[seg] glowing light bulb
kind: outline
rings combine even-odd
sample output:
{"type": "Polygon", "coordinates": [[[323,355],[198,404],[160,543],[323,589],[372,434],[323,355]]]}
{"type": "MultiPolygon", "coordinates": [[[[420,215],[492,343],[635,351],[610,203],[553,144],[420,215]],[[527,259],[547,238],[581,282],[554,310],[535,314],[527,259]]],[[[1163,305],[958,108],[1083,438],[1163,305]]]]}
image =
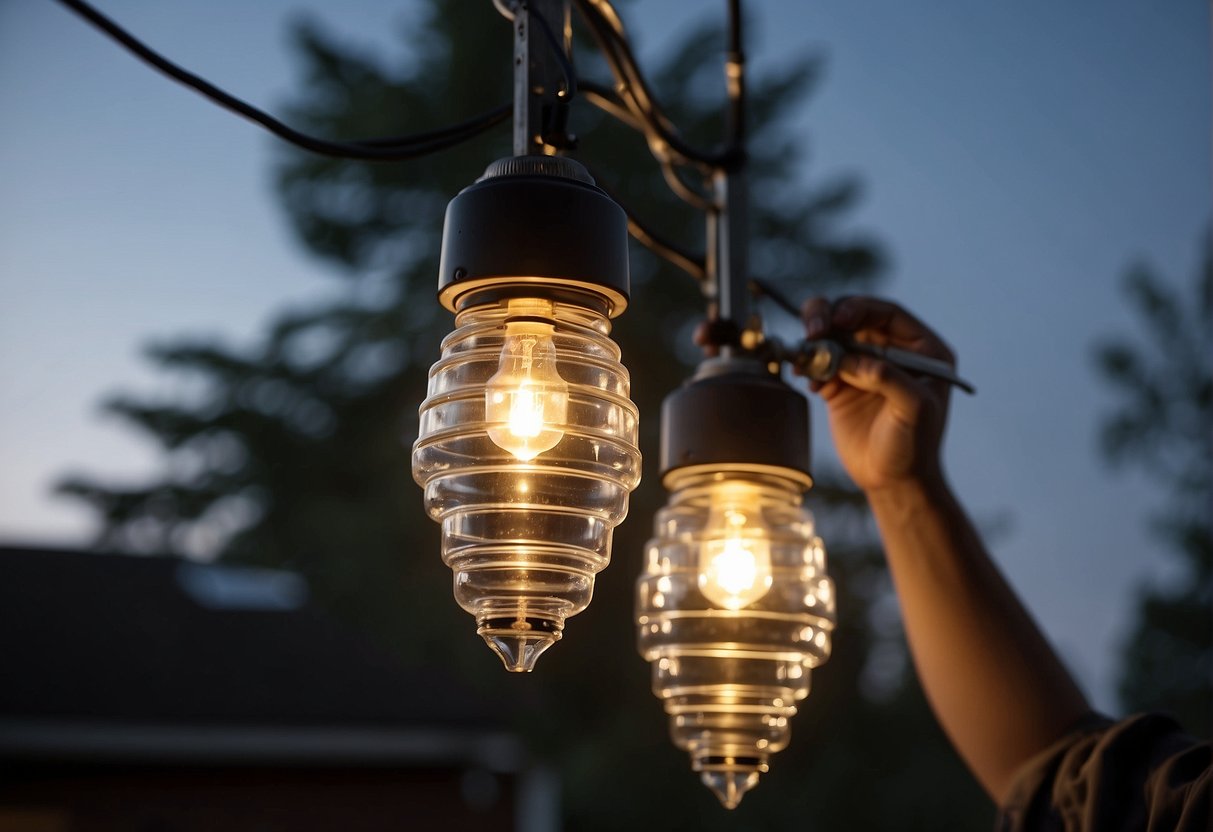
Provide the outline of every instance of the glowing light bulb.
{"type": "Polygon", "coordinates": [[[699,551],[698,585],[705,597],[714,604],[732,610],[738,610],[762,598],[772,587],[772,576],[769,532],[762,520],[756,490],[736,481],[716,486],[711,498],[708,519],[699,551]]]}
{"type": "Polygon", "coordinates": [[[488,381],[485,393],[487,432],[492,442],[521,460],[529,460],[557,445],[563,437],[568,415],[569,387],[557,370],[553,324],[533,320],[516,320],[505,323],[506,335],[497,372],[488,381]]]}

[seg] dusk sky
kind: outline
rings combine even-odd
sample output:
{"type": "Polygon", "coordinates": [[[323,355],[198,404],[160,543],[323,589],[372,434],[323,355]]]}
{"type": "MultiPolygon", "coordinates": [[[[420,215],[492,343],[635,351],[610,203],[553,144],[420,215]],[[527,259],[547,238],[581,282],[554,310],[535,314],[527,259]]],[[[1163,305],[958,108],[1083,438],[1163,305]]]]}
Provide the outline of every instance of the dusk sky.
{"type": "MultiPolygon", "coordinates": [[[[825,0],[751,0],[751,64],[756,74],[809,52],[826,59],[826,78],[798,118],[807,148],[807,183],[855,173],[866,184],[865,199],[846,224],[884,242],[893,265],[882,291],[913,309],[945,335],[980,394],[955,399],[947,448],[950,478],[976,518],[1002,528],[990,541],[993,554],[1100,707],[1113,710],[1118,645],[1130,625],[1135,585],[1146,577],[1166,580],[1169,555],[1147,530],[1147,517],[1162,497],[1138,476],[1111,474],[1099,458],[1095,429],[1114,400],[1095,377],[1091,357],[1096,340],[1136,329],[1118,288],[1126,266],[1145,260],[1171,282],[1189,283],[1211,215],[1209,5],[1198,0],[998,3],[825,0]]],[[[185,334],[212,333],[231,343],[253,343],[274,311],[340,293],[341,281],[296,243],[269,180],[274,138],[149,70],[55,3],[0,0],[0,424],[0,541],[82,545],[95,525],[81,505],[52,496],[53,482],[79,470],[136,482],[159,466],[155,447],[99,412],[103,397],[119,389],[171,396],[181,383],[158,373],[141,357],[141,346],[185,334]]],[[[287,24],[308,12],[346,39],[397,62],[412,2],[360,0],[331,4],[298,0],[145,2],[98,0],[99,7],[170,58],[271,112],[300,87],[287,24]]],[[[625,18],[649,59],[686,22],[724,13],[724,3],[647,0],[629,5],[625,18]]],[[[816,453],[832,453],[818,407],[816,453]]],[[[462,0],[472,13],[494,14],[489,0],[462,0]]]]}

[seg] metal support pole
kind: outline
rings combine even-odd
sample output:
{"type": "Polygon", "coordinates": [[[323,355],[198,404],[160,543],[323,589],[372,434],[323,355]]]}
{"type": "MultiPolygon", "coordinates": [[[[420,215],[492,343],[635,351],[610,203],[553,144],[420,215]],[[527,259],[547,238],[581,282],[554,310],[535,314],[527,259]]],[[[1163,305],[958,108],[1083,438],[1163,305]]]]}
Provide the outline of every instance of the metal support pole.
{"type": "Polygon", "coordinates": [[[517,6],[514,18],[514,123],[513,147],[515,155],[553,155],[557,148],[544,142],[551,125],[552,114],[558,105],[562,79],[561,65],[539,17],[546,21],[567,55],[571,53],[571,21],[569,0],[527,0],[517,6]]]}
{"type": "Polygon", "coordinates": [[[740,0],[729,0],[729,48],[725,71],[729,102],[726,140],[734,150],[743,153],[741,163],[715,170],[713,181],[717,209],[708,216],[708,223],[707,294],[715,303],[715,316],[743,328],[749,318],[748,213],[748,185],[744,167],[744,147],[746,132],[745,59],[742,47],[742,17],[740,0]]]}
{"type": "Polygon", "coordinates": [[[704,296],[709,302],[709,318],[719,317],[719,307],[718,300],[719,296],[720,248],[719,244],[721,211],[717,208],[706,212],[704,279],[701,284],[701,290],[704,296]]]}
{"type": "Polygon", "coordinates": [[[745,174],[739,171],[727,172],[722,170],[715,173],[714,182],[721,208],[715,220],[716,254],[716,296],[719,317],[743,327],[749,316],[748,267],[748,213],[747,184],[745,174]]]}

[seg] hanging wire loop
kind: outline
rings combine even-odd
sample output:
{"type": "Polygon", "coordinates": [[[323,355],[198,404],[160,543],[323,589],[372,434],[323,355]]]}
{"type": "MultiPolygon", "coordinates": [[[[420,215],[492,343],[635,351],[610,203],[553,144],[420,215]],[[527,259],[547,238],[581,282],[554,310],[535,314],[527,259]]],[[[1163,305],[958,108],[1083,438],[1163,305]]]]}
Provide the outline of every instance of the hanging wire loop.
{"type": "Polygon", "coordinates": [[[414,158],[447,149],[474,137],[508,120],[513,109],[511,104],[504,104],[467,121],[430,131],[413,135],[352,141],[332,141],[308,135],[292,128],[265,112],[230,94],[165,58],[83,0],[58,0],[61,4],[71,10],[140,59],[167,76],[194,90],[221,107],[252,121],[282,139],[294,145],[319,154],[340,158],[370,161],[399,161],[414,158]]]}

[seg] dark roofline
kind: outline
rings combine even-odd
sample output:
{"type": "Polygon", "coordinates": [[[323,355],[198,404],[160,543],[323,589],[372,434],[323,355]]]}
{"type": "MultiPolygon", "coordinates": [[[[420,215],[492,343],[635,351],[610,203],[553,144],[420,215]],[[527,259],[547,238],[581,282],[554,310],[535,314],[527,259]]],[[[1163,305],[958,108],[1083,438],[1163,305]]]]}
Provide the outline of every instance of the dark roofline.
{"type": "Polygon", "coordinates": [[[148,723],[119,723],[78,719],[22,719],[0,718],[0,760],[42,760],[60,762],[142,763],[203,765],[370,766],[401,765],[405,766],[472,765],[500,773],[516,773],[526,766],[525,750],[518,738],[508,733],[436,728],[374,729],[339,726],[269,726],[219,725],[203,727],[148,723]]]}
{"type": "Polygon", "coordinates": [[[307,602],[306,583],[293,573],[228,565],[210,565],[178,558],[0,546],[0,656],[5,657],[0,696],[0,719],[167,725],[198,731],[227,726],[369,730],[479,732],[487,735],[503,729],[498,709],[485,696],[440,663],[413,667],[307,602]]]}

